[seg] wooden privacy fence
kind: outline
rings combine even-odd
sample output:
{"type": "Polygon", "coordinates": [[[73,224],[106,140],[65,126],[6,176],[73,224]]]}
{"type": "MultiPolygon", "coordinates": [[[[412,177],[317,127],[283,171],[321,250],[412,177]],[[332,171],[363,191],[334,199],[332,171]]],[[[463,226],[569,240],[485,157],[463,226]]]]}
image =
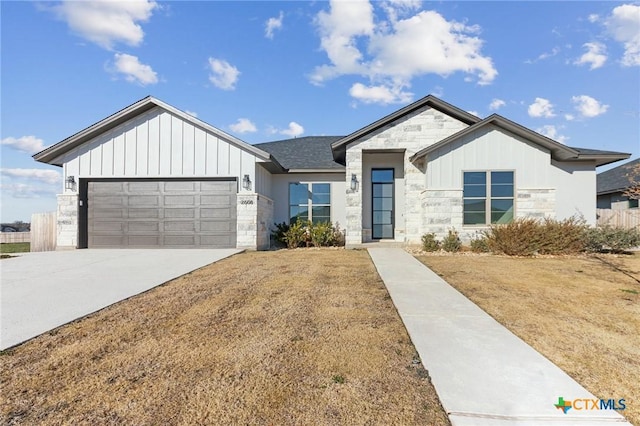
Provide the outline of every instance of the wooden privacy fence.
{"type": "Polygon", "coordinates": [[[30,242],[30,232],[2,232],[0,235],[0,243],[19,243],[30,242]]]}
{"type": "Polygon", "coordinates": [[[597,217],[597,226],[603,226],[607,225],[615,227],[620,227],[629,229],[631,228],[640,227],[640,209],[617,210],[607,209],[596,209],[597,217]]]}
{"type": "Polygon", "coordinates": [[[54,251],[56,248],[57,220],[56,212],[48,212],[46,213],[38,213],[32,215],[31,224],[31,252],[50,251],[54,251]]]}

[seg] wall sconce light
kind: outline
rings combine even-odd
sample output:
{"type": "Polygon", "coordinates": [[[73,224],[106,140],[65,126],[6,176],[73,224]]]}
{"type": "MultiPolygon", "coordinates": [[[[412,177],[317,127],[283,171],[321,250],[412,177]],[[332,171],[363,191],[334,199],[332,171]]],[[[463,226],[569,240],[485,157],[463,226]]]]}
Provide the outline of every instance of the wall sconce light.
{"type": "Polygon", "coordinates": [[[252,189],[251,188],[251,183],[250,176],[247,174],[245,174],[242,181],[242,185],[243,189],[248,190],[252,189]]]}
{"type": "Polygon", "coordinates": [[[65,187],[67,190],[71,190],[74,191],[76,187],[76,184],[74,176],[68,176],[65,181],[65,187]]]}
{"type": "Polygon", "coordinates": [[[353,191],[356,191],[358,186],[358,181],[356,175],[357,174],[352,174],[350,185],[350,189],[353,191]]]}

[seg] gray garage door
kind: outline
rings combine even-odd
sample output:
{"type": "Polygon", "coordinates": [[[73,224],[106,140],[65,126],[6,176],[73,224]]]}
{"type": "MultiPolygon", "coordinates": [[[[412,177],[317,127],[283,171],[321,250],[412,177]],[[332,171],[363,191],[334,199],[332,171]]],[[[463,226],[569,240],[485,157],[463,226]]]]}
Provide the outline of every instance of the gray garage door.
{"type": "Polygon", "coordinates": [[[157,181],[97,181],[88,183],[88,217],[87,226],[88,244],[89,248],[142,247],[191,248],[197,247],[231,248],[236,246],[236,190],[237,186],[235,181],[157,181]]]}

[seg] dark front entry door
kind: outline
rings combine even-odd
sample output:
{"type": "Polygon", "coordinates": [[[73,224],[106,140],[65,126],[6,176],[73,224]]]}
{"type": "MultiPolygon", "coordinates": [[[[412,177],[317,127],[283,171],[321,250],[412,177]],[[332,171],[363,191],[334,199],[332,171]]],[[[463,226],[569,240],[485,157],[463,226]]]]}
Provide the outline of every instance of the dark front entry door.
{"type": "Polygon", "coordinates": [[[372,183],[372,239],[394,239],[394,169],[373,169],[371,177],[372,183]]]}

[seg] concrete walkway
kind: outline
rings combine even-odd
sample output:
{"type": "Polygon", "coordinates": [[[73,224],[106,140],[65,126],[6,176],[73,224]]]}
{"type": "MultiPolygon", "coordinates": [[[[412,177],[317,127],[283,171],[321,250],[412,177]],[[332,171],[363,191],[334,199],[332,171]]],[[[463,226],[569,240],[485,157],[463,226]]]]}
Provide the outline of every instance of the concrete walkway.
{"type": "MultiPolygon", "coordinates": [[[[596,398],[554,364],[505,328],[433,272],[404,250],[395,248],[369,248],[369,254],[385,284],[439,396],[441,402],[454,426],[516,425],[520,426],[549,425],[631,425],[615,410],[578,410],[585,404],[581,404],[565,413],[554,406],[562,396],[565,401],[596,398]]],[[[604,396],[614,398],[625,397],[617,395],[604,396]]]]}
{"type": "Polygon", "coordinates": [[[114,249],[85,249],[79,250],[19,254],[14,258],[0,260],[0,319],[1,323],[0,350],[11,347],[57,327],[162,284],[170,280],[242,251],[235,249],[114,249]]]}

